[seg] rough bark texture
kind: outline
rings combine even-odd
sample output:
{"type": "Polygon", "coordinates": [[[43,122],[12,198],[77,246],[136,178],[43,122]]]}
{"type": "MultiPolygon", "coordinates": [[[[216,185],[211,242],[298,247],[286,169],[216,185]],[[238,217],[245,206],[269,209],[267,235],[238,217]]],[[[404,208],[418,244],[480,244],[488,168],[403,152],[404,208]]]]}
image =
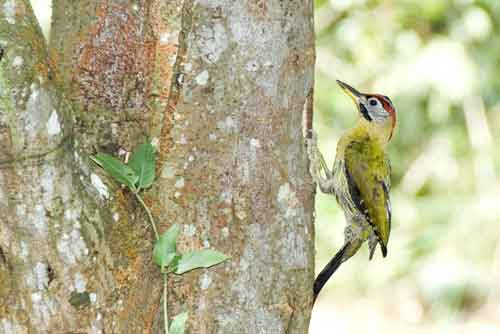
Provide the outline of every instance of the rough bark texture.
{"type": "Polygon", "coordinates": [[[105,224],[105,213],[92,198],[103,194],[90,184],[82,181],[86,173],[78,164],[78,154],[72,150],[71,110],[54,83],[54,73],[49,64],[44,41],[27,1],[0,0],[0,8],[4,9],[0,18],[0,45],[3,55],[0,64],[0,184],[0,333],[59,333],[78,329],[89,333],[99,332],[103,327],[103,314],[100,308],[116,287],[116,282],[111,274],[114,260],[110,249],[102,236],[109,235],[113,228],[105,224]]]}
{"type": "MultiPolygon", "coordinates": [[[[55,0],[53,4],[53,20],[50,47],[53,62],[58,65],[62,85],[73,103],[75,148],[88,154],[102,151],[125,158],[130,151],[147,136],[158,137],[167,100],[177,48],[176,37],[180,28],[179,4],[174,1],[102,1],[92,0],[71,2],[55,0]]],[[[119,312],[105,319],[107,331],[111,328],[117,333],[150,333],[157,327],[155,319],[160,312],[161,278],[156,268],[150,259],[153,241],[152,233],[144,233],[149,227],[141,208],[115,199],[111,203],[110,214],[125,218],[132,224],[124,227],[110,246],[117,256],[116,262],[118,269],[114,274],[127,289],[112,292],[121,304],[119,312]]],[[[117,192],[115,198],[130,197],[127,193],[117,192]]]]}
{"type": "Polygon", "coordinates": [[[184,224],[179,247],[185,249],[212,247],[233,256],[225,265],[171,278],[169,303],[171,316],[183,310],[189,310],[189,333],[307,333],[313,277],[313,200],[302,136],[302,112],[313,84],[314,43],[311,1],[290,1],[169,0],[137,1],[115,0],[54,1],[54,14],[49,53],[26,0],[0,0],[0,223],[0,333],[161,333],[162,327],[160,307],[161,277],[150,259],[153,239],[142,212],[127,192],[118,187],[90,163],[87,156],[99,151],[123,156],[147,135],[159,142],[158,185],[146,196],[163,230],[174,223],[184,224]]]}
{"type": "Polygon", "coordinates": [[[95,148],[111,152],[122,152],[130,150],[137,140],[145,135],[156,136],[160,133],[161,120],[168,96],[177,47],[177,37],[180,27],[180,0],[149,1],[97,0],[71,1],[54,0],[50,47],[53,60],[58,66],[65,86],[75,105],[76,125],[83,144],[87,149],[95,148]]]}
{"type": "Polygon", "coordinates": [[[313,85],[314,39],[312,28],[312,1],[220,1],[188,1],[184,3],[183,20],[175,71],[179,74],[169,101],[169,107],[161,143],[164,155],[158,191],[157,213],[163,222],[185,224],[181,248],[213,247],[233,256],[230,262],[214,269],[194,272],[176,279],[172,285],[171,304],[175,305],[175,313],[184,308],[190,310],[190,333],[306,333],[309,320],[314,258],[312,213],[313,209],[312,188],[308,175],[302,132],[302,114],[308,94],[313,85]]]}

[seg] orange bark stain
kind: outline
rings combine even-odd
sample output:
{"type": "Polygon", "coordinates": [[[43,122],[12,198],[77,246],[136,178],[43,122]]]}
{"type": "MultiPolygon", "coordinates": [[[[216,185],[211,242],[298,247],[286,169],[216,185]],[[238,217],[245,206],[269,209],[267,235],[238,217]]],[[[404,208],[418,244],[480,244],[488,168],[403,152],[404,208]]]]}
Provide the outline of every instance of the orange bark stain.
{"type": "MultiPolygon", "coordinates": [[[[140,27],[137,17],[131,14],[127,6],[101,4],[96,10],[96,22],[88,31],[85,38],[81,41],[74,78],[80,93],[84,107],[96,102],[108,106],[117,111],[127,104],[128,92],[132,93],[136,90],[142,90],[144,78],[145,56],[140,27]]],[[[89,107],[83,109],[88,111],[89,107]]]]}

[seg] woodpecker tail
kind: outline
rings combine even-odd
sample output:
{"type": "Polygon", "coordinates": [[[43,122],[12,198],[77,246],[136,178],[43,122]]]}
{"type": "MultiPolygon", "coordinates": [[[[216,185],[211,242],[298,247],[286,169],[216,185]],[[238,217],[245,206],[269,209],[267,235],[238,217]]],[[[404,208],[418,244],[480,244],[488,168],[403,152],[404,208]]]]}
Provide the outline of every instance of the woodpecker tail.
{"type": "Polygon", "coordinates": [[[346,242],[345,244],[335,255],[323,269],[320,273],[316,278],[314,282],[313,290],[314,294],[313,305],[322,288],[326,284],[329,279],[338,268],[343,261],[344,254],[350,245],[350,242],[346,242]]]}

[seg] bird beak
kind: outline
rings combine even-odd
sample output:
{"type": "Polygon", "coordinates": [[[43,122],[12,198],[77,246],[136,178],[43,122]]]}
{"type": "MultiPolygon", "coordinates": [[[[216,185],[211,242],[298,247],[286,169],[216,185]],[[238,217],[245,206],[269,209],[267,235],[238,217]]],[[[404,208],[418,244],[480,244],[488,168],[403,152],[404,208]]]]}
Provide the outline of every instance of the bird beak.
{"type": "Polygon", "coordinates": [[[364,95],[351,86],[339,80],[337,80],[337,82],[342,89],[353,99],[356,104],[357,104],[357,101],[364,95]]]}

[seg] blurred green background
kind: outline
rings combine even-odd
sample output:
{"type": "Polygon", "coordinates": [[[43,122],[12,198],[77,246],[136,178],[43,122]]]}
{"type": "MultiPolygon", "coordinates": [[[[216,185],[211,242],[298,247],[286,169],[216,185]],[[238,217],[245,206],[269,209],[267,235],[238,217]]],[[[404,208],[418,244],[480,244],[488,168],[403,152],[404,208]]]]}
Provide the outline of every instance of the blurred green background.
{"type": "MultiPolygon", "coordinates": [[[[365,92],[383,93],[391,97],[398,111],[398,128],[389,148],[393,170],[393,224],[388,257],[382,260],[379,251],[370,263],[366,248],[342,266],[322,292],[313,313],[310,334],[403,333],[453,333],[500,334],[500,142],[500,0],[443,0],[316,0],[317,61],[316,102],[314,126],[319,136],[320,147],[330,164],[334,159],[336,142],[341,134],[355,123],[356,113],[351,100],[341,92],[334,80],[340,79],[365,92]]],[[[343,243],[344,218],[333,197],[317,194],[317,271],[321,269],[343,243]]],[[[50,23],[50,0],[31,0],[47,35],[50,23]]]]}
{"type": "MultiPolygon", "coordinates": [[[[390,1],[350,0],[317,0],[316,6],[317,60],[316,102],[314,126],[317,130],[321,149],[330,163],[334,160],[336,143],[341,133],[354,124],[357,116],[352,102],[335,83],[335,79],[340,79],[365,92],[382,93],[390,96],[396,106],[398,119],[397,131],[389,149],[393,170],[393,224],[388,257],[383,260],[379,251],[369,263],[367,247],[339,269],[320,296],[311,325],[311,334],[328,333],[500,333],[500,138],[500,0],[412,0],[390,1]]],[[[317,198],[317,272],[343,244],[344,216],[332,197],[319,194],[317,198]]]]}

